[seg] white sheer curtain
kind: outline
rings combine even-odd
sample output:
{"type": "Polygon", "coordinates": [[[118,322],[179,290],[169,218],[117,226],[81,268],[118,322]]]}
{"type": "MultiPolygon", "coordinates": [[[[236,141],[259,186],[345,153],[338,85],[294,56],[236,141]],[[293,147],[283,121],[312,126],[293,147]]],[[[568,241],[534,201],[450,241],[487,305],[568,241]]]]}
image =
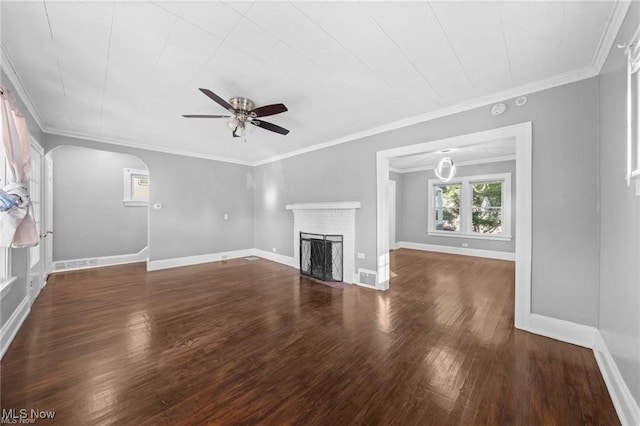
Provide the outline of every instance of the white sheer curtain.
{"type": "Polygon", "coordinates": [[[25,118],[20,112],[6,89],[0,87],[2,124],[2,139],[4,150],[7,160],[7,169],[8,185],[1,189],[4,193],[15,200],[16,205],[8,209],[0,212],[0,247],[31,247],[38,244],[38,237],[34,221],[32,217],[28,185],[30,165],[29,158],[29,134],[25,118]]]}

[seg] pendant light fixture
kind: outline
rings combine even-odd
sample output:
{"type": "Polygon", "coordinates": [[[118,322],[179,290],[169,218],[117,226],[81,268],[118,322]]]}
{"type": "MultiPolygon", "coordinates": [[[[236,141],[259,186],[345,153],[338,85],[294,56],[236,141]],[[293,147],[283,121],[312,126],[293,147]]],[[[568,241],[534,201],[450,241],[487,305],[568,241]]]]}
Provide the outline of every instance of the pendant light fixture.
{"type": "MultiPolygon", "coordinates": [[[[445,156],[438,162],[436,166],[434,171],[439,180],[443,182],[448,182],[455,176],[456,172],[456,167],[451,157],[445,156]]],[[[443,154],[449,153],[452,150],[449,149],[440,151],[443,154]]]]}

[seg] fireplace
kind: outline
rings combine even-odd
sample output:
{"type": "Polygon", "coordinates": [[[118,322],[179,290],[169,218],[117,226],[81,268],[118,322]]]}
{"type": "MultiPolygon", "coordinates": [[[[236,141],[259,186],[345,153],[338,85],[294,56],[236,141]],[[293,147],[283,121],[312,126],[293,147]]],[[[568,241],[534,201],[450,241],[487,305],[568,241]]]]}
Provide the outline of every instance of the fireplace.
{"type": "Polygon", "coordinates": [[[325,235],[300,232],[300,273],[323,281],[332,282],[343,282],[343,235],[325,235]]]}
{"type": "MultiPolygon", "coordinates": [[[[342,266],[339,281],[350,284],[357,282],[355,271],[355,248],[356,210],[360,208],[360,202],[335,202],[301,203],[286,205],[286,209],[293,211],[293,241],[294,265],[300,266],[302,271],[309,264],[301,262],[301,234],[315,234],[319,236],[314,238],[321,239],[325,236],[342,236],[341,253],[342,266]]],[[[333,251],[331,261],[336,260],[333,251]]],[[[327,243],[316,242],[316,246],[327,243]]]]}

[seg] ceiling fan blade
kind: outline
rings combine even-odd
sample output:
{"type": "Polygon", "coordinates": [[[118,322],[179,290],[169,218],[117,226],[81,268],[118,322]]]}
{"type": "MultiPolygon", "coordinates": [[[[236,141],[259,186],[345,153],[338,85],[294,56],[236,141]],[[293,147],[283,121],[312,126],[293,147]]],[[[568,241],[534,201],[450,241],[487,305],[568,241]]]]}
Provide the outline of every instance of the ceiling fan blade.
{"type": "Polygon", "coordinates": [[[193,114],[189,115],[182,115],[183,117],[188,118],[229,118],[232,116],[226,115],[206,115],[193,114]]]}
{"type": "Polygon", "coordinates": [[[268,105],[264,106],[253,109],[250,113],[255,114],[256,117],[260,117],[269,116],[277,114],[288,111],[287,107],[284,104],[281,103],[277,104],[268,105]]]}
{"type": "Polygon", "coordinates": [[[256,120],[250,121],[250,123],[257,126],[283,135],[287,135],[289,132],[289,130],[268,122],[256,120]]]}
{"type": "Polygon", "coordinates": [[[211,91],[211,90],[203,88],[199,88],[199,90],[217,103],[233,114],[237,113],[236,112],[234,108],[226,101],[211,91]]]}

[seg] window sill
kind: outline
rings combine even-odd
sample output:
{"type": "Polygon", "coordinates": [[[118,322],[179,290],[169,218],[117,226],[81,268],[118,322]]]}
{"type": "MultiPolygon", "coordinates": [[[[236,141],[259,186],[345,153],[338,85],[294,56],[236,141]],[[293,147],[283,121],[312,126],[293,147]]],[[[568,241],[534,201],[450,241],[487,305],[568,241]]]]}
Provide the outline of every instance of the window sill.
{"type": "Polygon", "coordinates": [[[2,300],[9,291],[10,290],[12,285],[17,279],[17,277],[10,277],[6,279],[1,281],[0,282],[0,300],[2,300]]]}
{"type": "Polygon", "coordinates": [[[441,231],[431,231],[427,232],[428,237],[429,236],[448,237],[468,239],[490,240],[499,241],[511,241],[513,236],[509,235],[496,235],[470,234],[466,234],[453,232],[441,231]]]}
{"type": "Polygon", "coordinates": [[[123,200],[123,206],[128,207],[138,207],[143,206],[141,207],[148,206],[148,201],[128,200],[123,200]]]}

